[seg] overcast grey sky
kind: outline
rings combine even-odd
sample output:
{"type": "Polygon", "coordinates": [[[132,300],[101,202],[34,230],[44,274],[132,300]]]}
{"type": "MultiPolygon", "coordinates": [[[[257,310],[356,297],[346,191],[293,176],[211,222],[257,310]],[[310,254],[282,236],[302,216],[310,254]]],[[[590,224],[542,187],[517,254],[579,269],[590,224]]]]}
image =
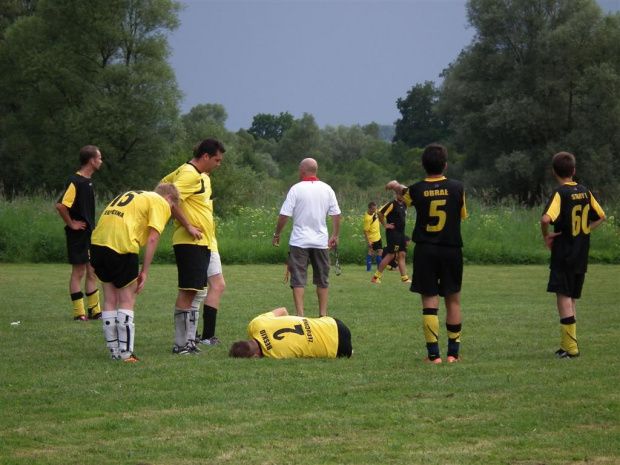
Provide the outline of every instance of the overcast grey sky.
{"type": "MultiPolygon", "coordinates": [[[[413,85],[427,81],[441,82],[439,75],[471,41],[474,31],[466,25],[466,0],[185,0],[186,9],[180,13],[181,26],[168,38],[173,52],[170,59],[180,88],[185,95],[181,108],[184,114],[197,104],[216,103],[224,105],[228,114],[227,129],[250,128],[253,116],[259,113],[277,114],[288,111],[297,119],[305,113],[312,114],[320,127],[371,123],[391,124],[400,116],[395,101],[406,94],[413,85]]],[[[605,10],[619,9],[620,0],[601,0],[605,10]]]]}

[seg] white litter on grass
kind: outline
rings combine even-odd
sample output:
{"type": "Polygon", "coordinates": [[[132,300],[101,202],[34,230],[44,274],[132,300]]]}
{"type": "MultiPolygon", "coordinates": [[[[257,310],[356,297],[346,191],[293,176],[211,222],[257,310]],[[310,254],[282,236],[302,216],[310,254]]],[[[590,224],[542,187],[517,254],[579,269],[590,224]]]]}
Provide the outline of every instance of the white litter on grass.
{"type": "Polygon", "coordinates": [[[11,322],[11,326],[16,326],[20,325],[20,321],[14,321],[16,322],[11,322]]]}

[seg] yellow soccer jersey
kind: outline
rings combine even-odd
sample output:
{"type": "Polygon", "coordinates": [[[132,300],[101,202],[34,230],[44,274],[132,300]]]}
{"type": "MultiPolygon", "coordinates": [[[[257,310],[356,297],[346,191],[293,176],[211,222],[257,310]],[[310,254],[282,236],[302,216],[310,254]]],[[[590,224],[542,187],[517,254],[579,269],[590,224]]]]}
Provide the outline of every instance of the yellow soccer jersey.
{"type": "Polygon", "coordinates": [[[335,321],[332,317],[309,318],[294,316],[286,316],[276,317],[271,311],[253,319],[248,326],[248,336],[259,343],[263,356],[273,358],[336,358],[338,347],[338,329],[335,321]]]}
{"type": "Polygon", "coordinates": [[[199,240],[195,239],[189,233],[178,221],[174,221],[175,230],[173,236],[173,245],[180,244],[191,244],[210,247],[215,237],[214,230],[211,183],[208,175],[199,172],[191,163],[186,163],[162,179],[162,182],[174,183],[179,190],[182,210],[190,224],[201,229],[203,237],[199,240]]]}
{"type": "Polygon", "coordinates": [[[155,192],[139,191],[130,191],[116,197],[106,208],[102,214],[92,236],[91,243],[97,245],[104,246],[114,250],[120,254],[139,253],[140,248],[146,244],[149,236],[149,226],[161,234],[165,227],[171,215],[171,210],[167,200],[155,192]]]}
{"type": "Polygon", "coordinates": [[[375,212],[373,215],[365,214],[364,219],[363,231],[368,233],[369,238],[373,243],[381,240],[380,227],[380,223],[375,212]]]}

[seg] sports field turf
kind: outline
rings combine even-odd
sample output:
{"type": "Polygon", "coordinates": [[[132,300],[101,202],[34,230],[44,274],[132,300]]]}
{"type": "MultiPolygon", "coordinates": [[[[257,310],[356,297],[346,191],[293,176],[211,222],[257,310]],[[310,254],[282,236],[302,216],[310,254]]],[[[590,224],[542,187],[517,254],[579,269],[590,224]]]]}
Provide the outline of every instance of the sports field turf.
{"type": "MultiPolygon", "coordinates": [[[[252,316],[283,305],[294,313],[290,289],[284,282],[284,266],[225,266],[224,272],[228,286],[221,303],[217,335],[225,344],[205,348],[201,355],[181,357],[171,355],[174,334],[172,313],[176,292],[176,267],[155,264],[136,306],[136,353],[141,361],[135,365],[112,361],[108,357],[100,322],[73,323],[68,294],[69,265],[0,265],[0,464],[326,464],[421,464],[616,464],[620,462],[619,393],[620,265],[591,265],[577,313],[581,359],[559,360],[552,355],[559,345],[559,327],[554,295],[546,293],[547,266],[466,266],[463,299],[462,364],[427,365],[421,362],[425,355],[419,298],[400,283],[397,273],[385,272],[382,285],[370,285],[371,274],[359,266],[345,265],[341,276],[331,276],[329,313],[351,327],[355,356],[347,360],[243,360],[227,358],[229,344],[246,336],[245,329],[252,316]]],[[[311,285],[306,292],[307,316],[316,316],[316,296],[311,285]]],[[[442,325],[440,340],[445,355],[445,330],[442,325]]]]}

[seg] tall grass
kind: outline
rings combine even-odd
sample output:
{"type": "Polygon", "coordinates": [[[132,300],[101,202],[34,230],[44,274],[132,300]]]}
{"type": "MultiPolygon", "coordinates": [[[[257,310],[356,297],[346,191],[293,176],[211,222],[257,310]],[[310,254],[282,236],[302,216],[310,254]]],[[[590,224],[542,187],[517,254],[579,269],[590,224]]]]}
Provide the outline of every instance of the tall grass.
{"type": "MultiPolygon", "coordinates": [[[[469,218],[463,222],[464,256],[467,263],[486,264],[542,264],[548,262],[549,256],[541,238],[539,223],[542,207],[526,208],[515,203],[499,204],[490,204],[474,199],[468,199],[469,218]]],[[[9,201],[0,198],[0,262],[11,263],[43,262],[56,263],[67,261],[63,228],[64,224],[54,208],[54,200],[42,197],[26,198],[22,197],[9,201]]],[[[274,248],[271,244],[280,204],[242,208],[238,217],[217,221],[217,233],[223,264],[250,264],[285,263],[287,254],[287,243],[292,224],[290,220],[283,233],[280,248],[274,248]]],[[[341,201],[343,211],[339,250],[340,263],[363,265],[365,258],[366,245],[362,231],[362,219],[366,209],[365,199],[359,198],[355,206],[351,198],[341,201]]],[[[619,205],[603,205],[609,220],[592,233],[590,263],[620,263],[620,239],[619,205]]],[[[162,236],[156,257],[156,263],[175,263],[171,244],[172,227],[168,227],[162,236]]],[[[412,230],[415,219],[414,210],[409,210],[407,232],[412,230]]],[[[104,205],[98,205],[98,212],[103,211],[104,205]]]]}

